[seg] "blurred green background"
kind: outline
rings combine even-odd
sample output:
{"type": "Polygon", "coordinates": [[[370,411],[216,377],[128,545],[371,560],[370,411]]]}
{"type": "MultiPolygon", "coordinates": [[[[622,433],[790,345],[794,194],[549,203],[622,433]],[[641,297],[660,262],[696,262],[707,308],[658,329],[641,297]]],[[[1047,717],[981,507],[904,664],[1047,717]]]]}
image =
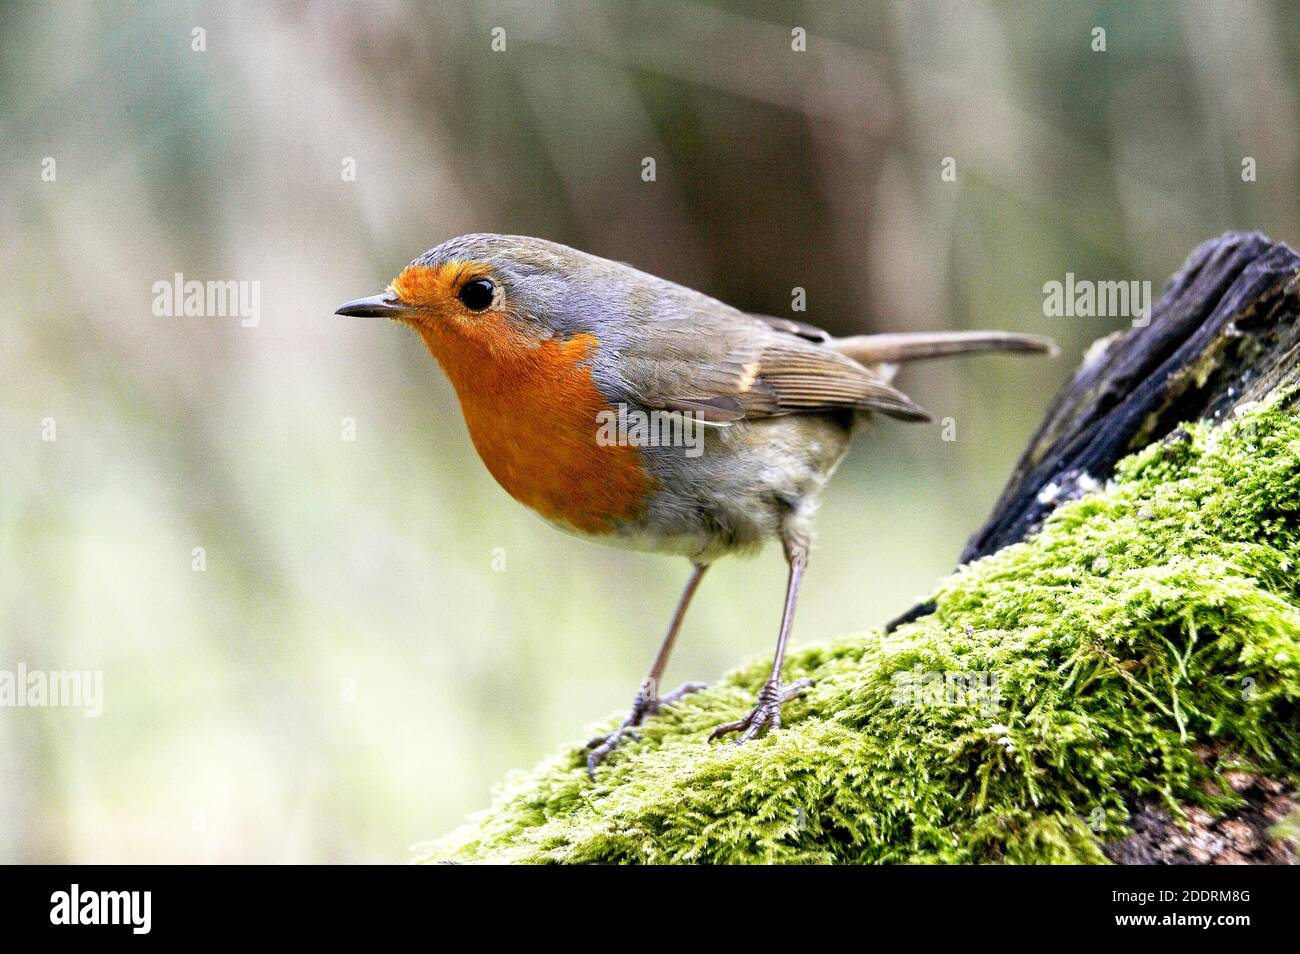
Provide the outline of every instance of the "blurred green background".
{"type": "MultiPolygon", "coordinates": [[[[506,497],[473,454],[451,388],[416,338],[401,327],[332,317],[340,302],[376,292],[419,251],[466,230],[531,233],[631,263],[753,311],[789,315],[792,287],[807,289],[807,319],[838,332],[992,327],[1055,335],[1065,350],[1056,361],[996,357],[908,369],[901,385],[958,434],[882,420],[855,447],[829,493],[794,635],[803,642],[879,625],[926,593],[983,518],[1052,393],[1094,339],[1124,326],[1123,319],[1045,318],[1042,285],[1066,276],[1162,283],[1197,243],[1230,228],[1259,229],[1293,244],[1299,236],[1298,4],[1287,2],[818,3],[530,2],[468,4],[4,3],[0,16],[0,668],[104,670],[105,712],[98,720],[69,709],[0,709],[0,861],[403,861],[407,844],[443,832],[479,806],[508,768],[529,765],[631,701],[688,570],[686,562],[599,548],[557,533],[506,497]],[[155,317],[152,284],[181,272],[189,279],[259,281],[261,319],[155,317]],[[791,28],[807,29],[807,51],[791,50],[791,28]],[[1242,158],[1256,159],[1257,181],[1242,182],[1242,158]],[[657,181],[640,178],[645,156],[657,158],[657,181]],[[206,549],[207,571],[192,570],[192,548],[206,549]],[[956,182],[940,178],[944,157],[956,160],[956,182]],[[1106,51],[1093,51],[1093,27],[1106,30],[1106,51]]],[[[782,596],[784,563],[774,547],[755,560],[719,563],[693,608],[668,677],[714,679],[744,657],[771,652],[782,596]]]]}

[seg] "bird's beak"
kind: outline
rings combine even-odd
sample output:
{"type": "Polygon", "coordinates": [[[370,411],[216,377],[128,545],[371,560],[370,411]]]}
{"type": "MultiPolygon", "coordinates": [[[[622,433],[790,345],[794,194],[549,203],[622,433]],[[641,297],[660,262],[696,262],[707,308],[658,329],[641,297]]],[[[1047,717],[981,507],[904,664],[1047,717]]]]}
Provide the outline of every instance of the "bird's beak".
{"type": "Polygon", "coordinates": [[[348,302],[336,309],[335,315],[364,318],[384,318],[399,319],[412,310],[409,306],[402,302],[389,292],[348,302]]]}

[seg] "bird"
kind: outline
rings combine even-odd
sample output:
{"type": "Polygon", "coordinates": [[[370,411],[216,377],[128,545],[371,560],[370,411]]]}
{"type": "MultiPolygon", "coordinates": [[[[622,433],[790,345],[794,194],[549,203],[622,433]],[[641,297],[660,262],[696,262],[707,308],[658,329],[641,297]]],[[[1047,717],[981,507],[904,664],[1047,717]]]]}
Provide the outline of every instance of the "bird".
{"type": "Polygon", "coordinates": [[[685,557],[692,567],[653,662],[620,726],[588,743],[586,765],[590,776],[644,721],[705,684],[691,681],[667,693],[659,689],[686,613],[708,568],[723,556],[753,554],[769,541],[780,542],[789,568],[772,666],[750,712],[713,730],[710,741],[730,735],[745,743],[781,726],[782,704],[811,688],[810,679],[783,682],[783,664],[812,540],[815,514],[829,480],[863,422],[875,414],[912,423],[931,419],[920,406],[890,383],[899,363],[979,352],[1055,353],[1055,344],[1044,336],[998,331],[904,332],[838,337],[803,321],[745,312],[699,292],[624,264],[540,238],[477,232],[452,238],[414,258],[379,294],[345,303],[337,316],[393,319],[415,330],[456,391],[472,443],[489,472],[506,492],[559,529],[597,543],[685,557]]]}

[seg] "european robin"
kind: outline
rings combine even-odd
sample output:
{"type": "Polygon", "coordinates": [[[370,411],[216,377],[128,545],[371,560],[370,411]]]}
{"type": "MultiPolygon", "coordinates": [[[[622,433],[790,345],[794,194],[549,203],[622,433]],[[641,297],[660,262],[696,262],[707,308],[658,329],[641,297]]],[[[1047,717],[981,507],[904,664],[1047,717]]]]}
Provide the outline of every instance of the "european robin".
{"type": "Polygon", "coordinates": [[[905,421],[928,421],[925,411],[889,383],[898,362],[974,352],[1052,352],[1054,345],[1042,337],[1000,332],[900,333],[837,338],[809,324],[743,312],[703,294],[613,261],[538,238],[472,233],[449,240],[418,257],[393,280],[384,294],[347,303],[336,311],[342,316],[395,318],[417,331],[456,389],[473,444],[490,472],[507,492],[557,527],[595,542],[685,556],[694,566],[650,670],[620,728],[588,745],[590,772],[646,718],[704,684],[691,682],[663,695],[657,690],[691,599],[708,567],[722,555],[755,552],[770,538],[780,540],[790,569],[771,672],[749,714],[715,728],[711,738],[737,732],[741,743],[780,726],[782,703],[810,688],[808,679],[782,684],[782,666],[819,499],[858,425],[874,412],[905,421]]]}

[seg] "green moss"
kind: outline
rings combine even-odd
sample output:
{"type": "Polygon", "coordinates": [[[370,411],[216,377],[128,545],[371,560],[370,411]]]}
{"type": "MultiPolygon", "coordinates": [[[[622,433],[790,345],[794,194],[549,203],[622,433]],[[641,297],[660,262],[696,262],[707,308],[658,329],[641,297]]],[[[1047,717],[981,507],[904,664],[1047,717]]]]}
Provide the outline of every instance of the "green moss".
{"type": "Polygon", "coordinates": [[[709,729],[748,710],[768,664],[761,656],[718,685],[678,703],[645,726],[641,741],[625,745],[589,782],[578,746],[506,781],[491,807],[464,827],[420,849],[422,860],[530,862],[1100,862],[1102,843],[1121,836],[1135,795],[1222,811],[1238,799],[1218,777],[1225,764],[1201,757],[1208,746],[1266,774],[1300,774],[1300,596],[1294,567],[1300,559],[1300,423],[1274,401],[1221,428],[1195,426],[1122,462],[1110,488],[1059,508],[1038,535],[959,571],[937,587],[935,614],[886,636],[876,632],[798,649],[789,661],[786,678],[813,677],[816,688],[785,708],[786,729],[744,746],[705,742],[709,729]],[[923,673],[988,675],[945,699],[942,685],[922,684],[923,705],[904,693],[904,680],[923,673]]]}

